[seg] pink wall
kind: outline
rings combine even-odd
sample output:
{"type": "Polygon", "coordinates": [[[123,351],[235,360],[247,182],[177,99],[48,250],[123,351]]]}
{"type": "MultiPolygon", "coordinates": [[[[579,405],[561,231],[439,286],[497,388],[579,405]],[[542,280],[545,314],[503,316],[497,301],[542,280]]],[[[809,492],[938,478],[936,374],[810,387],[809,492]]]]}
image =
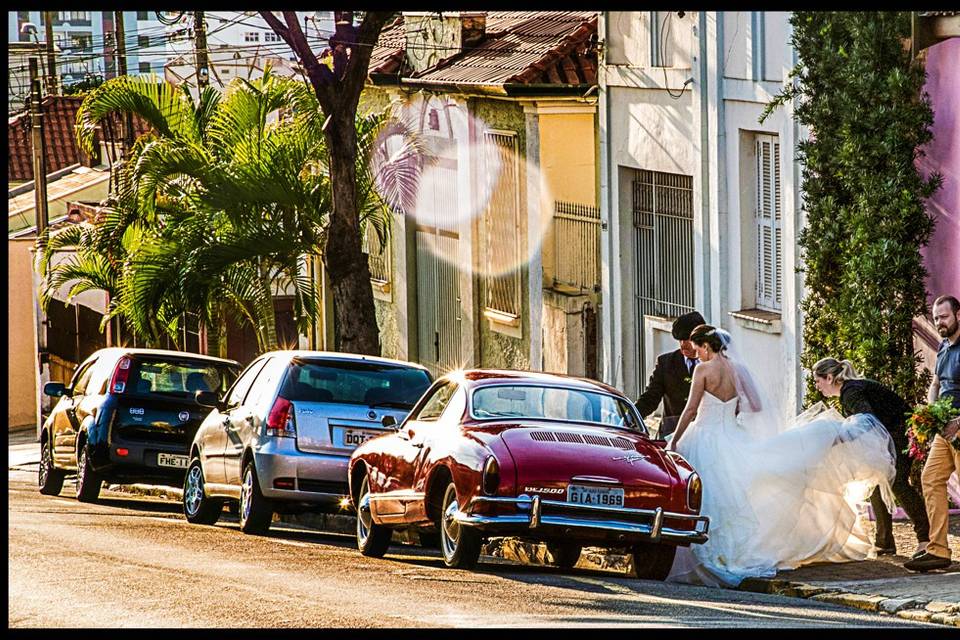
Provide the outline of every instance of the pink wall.
{"type": "Polygon", "coordinates": [[[954,37],[929,48],[926,65],[927,79],[925,90],[929,94],[934,113],[933,140],[925,147],[926,155],[918,160],[918,168],[926,175],[937,170],[943,177],[942,186],[927,203],[928,210],[935,218],[935,228],[929,244],[922,252],[929,275],[926,285],[930,303],[937,295],[948,294],[960,297],[960,38],[954,37]]]}

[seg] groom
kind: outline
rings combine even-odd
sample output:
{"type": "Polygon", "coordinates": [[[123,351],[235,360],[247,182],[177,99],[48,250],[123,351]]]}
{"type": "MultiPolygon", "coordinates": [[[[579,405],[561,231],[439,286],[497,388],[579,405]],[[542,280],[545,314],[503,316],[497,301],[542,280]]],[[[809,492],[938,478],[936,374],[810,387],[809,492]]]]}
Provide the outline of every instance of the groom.
{"type": "Polygon", "coordinates": [[[662,400],[664,407],[658,437],[662,438],[674,432],[688,398],[693,371],[698,362],[695,348],[689,340],[693,328],[706,323],[700,312],[693,311],[677,318],[672,325],[672,337],[679,341],[679,349],[658,356],[655,368],[649,379],[646,390],[642,393],[635,403],[642,416],[646,417],[654,411],[662,400]]]}

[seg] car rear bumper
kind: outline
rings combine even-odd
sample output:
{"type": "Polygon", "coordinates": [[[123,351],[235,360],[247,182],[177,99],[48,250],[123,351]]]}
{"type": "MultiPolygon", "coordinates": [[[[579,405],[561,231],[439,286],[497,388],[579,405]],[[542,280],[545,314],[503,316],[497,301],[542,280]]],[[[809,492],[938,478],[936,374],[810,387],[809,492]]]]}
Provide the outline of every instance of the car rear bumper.
{"type": "Polygon", "coordinates": [[[626,544],[638,542],[668,542],[684,545],[705,543],[708,538],[709,516],[665,512],[659,506],[655,509],[633,509],[583,505],[542,499],[538,496],[514,498],[476,497],[471,500],[466,509],[456,512],[453,517],[460,525],[472,527],[490,534],[541,537],[554,537],[558,536],[610,541],[626,544]],[[514,505],[519,512],[513,514],[479,514],[474,511],[482,505],[514,505]],[[665,519],[691,522],[692,530],[664,526],[665,519]]]}
{"type": "Polygon", "coordinates": [[[253,453],[261,490],[264,496],[271,499],[298,502],[337,503],[348,493],[347,474],[349,456],[330,454],[306,453],[284,443],[275,446],[272,442],[270,447],[264,447],[253,453]],[[293,488],[285,488],[291,480],[293,488]]]}
{"type": "Polygon", "coordinates": [[[104,480],[119,482],[159,482],[177,486],[182,486],[186,465],[179,467],[163,466],[158,463],[160,453],[178,457],[185,462],[188,455],[187,445],[163,443],[128,442],[115,440],[109,444],[99,443],[91,446],[90,465],[104,480]]]}

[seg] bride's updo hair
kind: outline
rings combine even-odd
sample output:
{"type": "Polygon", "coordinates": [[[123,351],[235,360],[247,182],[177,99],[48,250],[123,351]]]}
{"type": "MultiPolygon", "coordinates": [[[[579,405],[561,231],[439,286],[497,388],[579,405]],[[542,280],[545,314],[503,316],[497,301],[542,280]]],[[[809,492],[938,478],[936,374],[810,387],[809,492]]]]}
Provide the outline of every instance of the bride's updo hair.
{"type": "Polygon", "coordinates": [[[710,325],[702,324],[693,329],[690,335],[689,340],[695,344],[700,345],[709,345],[714,352],[719,353],[726,349],[726,346],[718,333],[716,328],[710,325]]]}
{"type": "Polygon", "coordinates": [[[812,371],[816,377],[826,378],[827,375],[833,375],[834,381],[841,384],[848,380],[860,379],[861,377],[857,372],[849,360],[845,360],[839,361],[833,358],[828,357],[820,360],[813,366],[812,371]]]}

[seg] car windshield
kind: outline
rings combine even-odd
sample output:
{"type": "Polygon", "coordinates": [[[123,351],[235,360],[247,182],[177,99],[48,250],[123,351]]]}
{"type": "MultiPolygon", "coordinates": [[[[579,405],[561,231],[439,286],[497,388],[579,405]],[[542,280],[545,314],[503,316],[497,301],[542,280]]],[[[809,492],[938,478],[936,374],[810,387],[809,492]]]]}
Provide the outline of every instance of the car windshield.
{"type": "Polygon", "coordinates": [[[223,363],[192,361],[175,361],[137,358],[133,361],[127,389],[128,393],[159,395],[179,397],[193,397],[197,391],[212,391],[220,395],[233,383],[238,373],[236,366],[223,363]]]}
{"type": "Polygon", "coordinates": [[[475,389],[472,394],[471,413],[475,419],[494,419],[513,418],[553,420],[577,422],[588,422],[638,431],[645,431],[641,423],[626,401],[604,393],[580,389],[529,385],[499,385],[475,389]]]}
{"type": "Polygon", "coordinates": [[[426,370],[387,363],[364,361],[310,360],[296,360],[291,366],[280,393],[285,398],[291,401],[304,401],[351,404],[410,410],[432,383],[426,370]]]}

